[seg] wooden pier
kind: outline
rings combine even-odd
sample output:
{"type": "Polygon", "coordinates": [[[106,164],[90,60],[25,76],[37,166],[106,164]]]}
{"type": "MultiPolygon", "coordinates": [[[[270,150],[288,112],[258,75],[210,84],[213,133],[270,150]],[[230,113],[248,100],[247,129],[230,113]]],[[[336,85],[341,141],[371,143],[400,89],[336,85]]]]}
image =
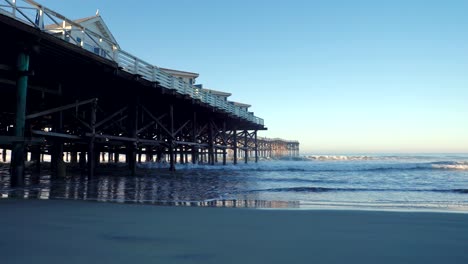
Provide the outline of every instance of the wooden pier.
{"type": "MultiPolygon", "coordinates": [[[[108,162],[120,162],[123,155],[131,173],[135,175],[137,162],[168,160],[171,170],[175,170],[175,163],[200,162],[211,164],[218,162],[225,164],[230,159],[236,164],[241,158],[245,163],[250,159],[257,161],[261,157],[280,155],[298,155],[299,143],[277,140],[257,139],[257,132],[266,128],[262,119],[257,117],[243,105],[228,101],[224,97],[184,79],[170,74],[168,70],[150,64],[122,50],[111,34],[94,31],[72,20],[33,1],[16,1],[4,0],[0,5],[0,31],[4,37],[0,43],[0,147],[5,162],[7,149],[11,151],[11,185],[23,185],[26,158],[34,161],[34,171],[40,170],[41,156],[50,155],[52,175],[61,175],[65,161],[78,166],[91,177],[95,174],[95,168],[104,160],[108,162]]],[[[96,15],[96,26],[101,18],[96,15]]]]}

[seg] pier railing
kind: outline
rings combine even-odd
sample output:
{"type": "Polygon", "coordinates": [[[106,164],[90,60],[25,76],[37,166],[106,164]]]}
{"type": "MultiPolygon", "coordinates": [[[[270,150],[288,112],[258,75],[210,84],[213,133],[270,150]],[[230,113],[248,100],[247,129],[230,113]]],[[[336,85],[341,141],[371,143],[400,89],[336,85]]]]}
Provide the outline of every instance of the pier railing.
{"type": "Polygon", "coordinates": [[[9,16],[49,34],[87,50],[107,59],[111,60],[117,63],[122,70],[140,76],[148,81],[157,82],[163,87],[174,90],[180,94],[184,94],[216,108],[241,118],[260,125],[264,125],[264,120],[245,110],[227,101],[200,88],[185,82],[161,70],[156,66],[149,63],[131,54],[120,49],[118,45],[108,38],[90,30],[58,13],[32,0],[3,0],[0,5],[0,14],[9,16]]]}

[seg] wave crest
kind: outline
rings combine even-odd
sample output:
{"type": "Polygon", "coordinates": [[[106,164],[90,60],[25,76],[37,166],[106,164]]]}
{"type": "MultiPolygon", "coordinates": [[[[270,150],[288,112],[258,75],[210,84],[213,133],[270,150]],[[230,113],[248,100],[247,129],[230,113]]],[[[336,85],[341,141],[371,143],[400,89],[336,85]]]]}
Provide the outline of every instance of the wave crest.
{"type": "Polygon", "coordinates": [[[276,188],[257,190],[252,190],[249,192],[300,192],[311,193],[332,192],[436,192],[449,193],[468,194],[468,189],[398,189],[364,188],[342,188],[320,187],[287,187],[283,188],[276,188]]]}
{"type": "Polygon", "coordinates": [[[436,163],[432,163],[432,168],[436,169],[451,170],[468,170],[468,162],[434,162],[436,163]]]}

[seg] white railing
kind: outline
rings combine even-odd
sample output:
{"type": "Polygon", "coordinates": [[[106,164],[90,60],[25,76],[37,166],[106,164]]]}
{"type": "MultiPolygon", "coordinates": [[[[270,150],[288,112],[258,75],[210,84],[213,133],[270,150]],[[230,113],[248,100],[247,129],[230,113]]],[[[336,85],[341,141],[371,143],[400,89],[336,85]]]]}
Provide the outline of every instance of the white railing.
{"type": "Polygon", "coordinates": [[[264,120],[255,116],[251,113],[240,108],[202,89],[187,83],[161,70],[157,67],[126,52],[118,48],[118,44],[107,38],[92,31],[56,12],[47,8],[36,2],[31,0],[0,0],[0,14],[12,17],[24,23],[46,32],[105,58],[114,61],[124,70],[130,73],[138,75],[147,80],[158,83],[165,88],[172,89],[181,94],[185,94],[190,96],[214,107],[249,121],[260,125],[264,125],[264,120]]]}

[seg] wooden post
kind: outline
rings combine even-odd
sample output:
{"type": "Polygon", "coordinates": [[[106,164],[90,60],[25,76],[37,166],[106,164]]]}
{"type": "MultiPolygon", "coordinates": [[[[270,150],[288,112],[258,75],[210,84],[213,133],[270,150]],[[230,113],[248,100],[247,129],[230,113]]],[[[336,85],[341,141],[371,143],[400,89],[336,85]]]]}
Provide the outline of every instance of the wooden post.
{"type": "Polygon", "coordinates": [[[95,132],[96,119],[97,103],[97,99],[93,101],[91,108],[90,118],[91,136],[89,140],[88,149],[88,175],[90,178],[94,177],[95,169],[95,132]]]}
{"type": "Polygon", "coordinates": [[[41,157],[41,149],[40,145],[33,145],[31,151],[31,161],[34,163],[33,168],[33,172],[37,174],[40,173],[41,163],[40,161],[41,157]]]}
{"type": "Polygon", "coordinates": [[[257,132],[259,131],[255,130],[254,135],[255,138],[254,139],[255,143],[254,141],[255,147],[254,146],[255,150],[254,148],[255,153],[255,163],[258,163],[258,158],[259,160],[258,153],[258,143],[257,132]]]}
{"type": "MultiPolygon", "coordinates": [[[[16,85],[17,85],[17,99],[15,130],[15,136],[17,137],[24,138],[25,123],[26,117],[26,105],[28,81],[29,59],[29,55],[23,50],[18,54],[17,66],[17,70],[19,74],[16,85]]],[[[24,142],[20,141],[21,142],[14,142],[13,147],[11,159],[11,187],[24,186],[24,153],[25,149],[24,142]]]]}
{"type": "Polygon", "coordinates": [[[161,147],[158,147],[156,151],[156,162],[158,162],[158,163],[162,162],[162,157],[163,151],[161,147]]]}
{"type": "MultiPolygon", "coordinates": [[[[53,143],[51,157],[51,166],[52,176],[57,177],[63,177],[66,175],[63,175],[64,171],[61,167],[65,166],[63,159],[63,143],[61,139],[55,139],[53,143]]],[[[63,112],[61,111],[56,114],[55,118],[54,127],[55,132],[60,133],[62,132],[63,128],[63,112]]]]}
{"type": "Polygon", "coordinates": [[[7,162],[6,158],[7,156],[7,150],[5,147],[2,151],[2,160],[3,162],[7,162]]]}
{"type": "Polygon", "coordinates": [[[209,140],[208,145],[209,143],[208,152],[208,161],[209,165],[214,165],[215,161],[214,148],[214,143],[213,130],[213,126],[212,122],[209,123],[208,140],[209,140]]]}
{"type": "Polygon", "coordinates": [[[179,149],[180,151],[179,155],[180,157],[180,163],[183,164],[185,163],[184,158],[184,147],[182,146],[181,145],[179,149]]]}
{"type": "Polygon", "coordinates": [[[169,111],[170,117],[169,115],[170,121],[170,130],[171,134],[169,137],[169,152],[170,158],[169,156],[170,162],[170,166],[169,170],[171,171],[175,171],[175,165],[174,148],[175,146],[173,141],[174,131],[174,119],[173,106],[171,103],[169,111]]]}
{"type": "Polygon", "coordinates": [[[244,130],[244,161],[247,165],[248,161],[248,131],[246,130],[244,130]]]}
{"type": "Polygon", "coordinates": [[[138,157],[138,163],[141,164],[142,162],[142,147],[139,148],[138,157]]]}
{"type": "MultiPolygon", "coordinates": [[[[77,162],[77,153],[75,149],[73,149],[70,153],[70,163],[72,164],[76,164],[77,162]]],[[[73,147],[75,147],[74,145],[73,147]]]]}
{"type": "Polygon", "coordinates": [[[120,161],[120,151],[118,147],[114,147],[114,157],[113,159],[114,163],[119,163],[120,161]]]}
{"type": "MultiPolygon", "coordinates": [[[[138,121],[138,110],[139,98],[135,98],[130,108],[129,123],[129,134],[132,138],[137,139],[138,121]]],[[[128,148],[127,153],[127,160],[131,174],[132,174],[133,177],[136,173],[137,150],[138,148],[136,141],[128,144],[127,145],[128,148]]]]}
{"type": "MultiPolygon", "coordinates": [[[[197,139],[197,128],[196,130],[197,122],[197,117],[196,112],[193,113],[192,132],[192,142],[196,143],[197,139]]],[[[198,162],[198,147],[196,146],[192,146],[192,163],[195,164],[198,162]]]]}
{"type": "Polygon", "coordinates": [[[233,130],[233,162],[236,166],[237,162],[237,149],[238,151],[237,144],[237,130],[233,130]]]}
{"type": "Polygon", "coordinates": [[[224,147],[222,151],[223,165],[226,165],[226,161],[227,147],[227,142],[226,127],[226,123],[224,120],[223,125],[222,135],[223,141],[223,145],[224,147]]]}
{"type": "Polygon", "coordinates": [[[153,156],[152,147],[148,146],[145,149],[145,158],[146,162],[152,162],[153,160],[153,156]]]}

